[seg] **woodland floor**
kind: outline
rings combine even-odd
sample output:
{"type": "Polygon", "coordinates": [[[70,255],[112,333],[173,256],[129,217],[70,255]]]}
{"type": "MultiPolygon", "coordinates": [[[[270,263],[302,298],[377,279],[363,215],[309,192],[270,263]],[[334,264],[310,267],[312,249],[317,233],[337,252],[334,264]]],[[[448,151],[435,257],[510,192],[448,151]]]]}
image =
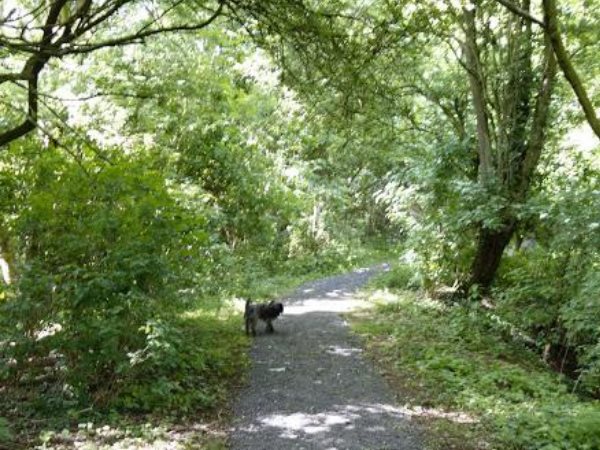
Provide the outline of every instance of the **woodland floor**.
{"type": "Polygon", "coordinates": [[[262,324],[251,351],[253,364],[248,383],[233,405],[233,421],[229,441],[232,450],[299,449],[378,449],[410,450],[422,448],[422,433],[418,426],[395,400],[395,395],[381,375],[375,369],[371,361],[364,357],[357,338],[352,335],[346,321],[339,315],[369,305],[355,296],[355,291],[380,269],[359,269],[348,274],[328,278],[303,285],[283,300],[285,312],[274,324],[276,330],[275,334],[265,334],[262,324]]]}

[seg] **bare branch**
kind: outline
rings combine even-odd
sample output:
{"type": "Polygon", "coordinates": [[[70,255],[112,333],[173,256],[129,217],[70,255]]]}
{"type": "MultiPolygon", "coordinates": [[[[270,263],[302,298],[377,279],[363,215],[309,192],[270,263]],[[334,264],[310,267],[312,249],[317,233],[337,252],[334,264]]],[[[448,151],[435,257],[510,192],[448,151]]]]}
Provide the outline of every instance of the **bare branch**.
{"type": "Polygon", "coordinates": [[[2,84],[9,81],[21,81],[26,80],[26,77],[21,73],[3,73],[5,74],[0,74],[0,84],[2,84]]]}
{"type": "Polygon", "coordinates": [[[24,35],[32,30],[28,25],[22,27],[21,38],[0,37],[0,45],[14,52],[29,55],[20,74],[16,73],[8,73],[0,74],[0,83],[9,82],[27,81],[28,98],[27,103],[28,111],[26,117],[18,126],[0,133],[0,148],[35,129],[37,123],[39,95],[38,90],[38,76],[50,58],[74,54],[83,54],[92,52],[101,48],[143,43],[145,38],[164,33],[194,31],[207,27],[221,15],[224,7],[224,0],[218,2],[218,7],[202,22],[154,28],[154,24],[179,5],[184,4],[183,0],[178,0],[155,19],[133,33],[111,39],[78,44],[76,40],[112,17],[124,6],[134,0],[106,0],[92,10],[93,0],[82,1],[68,19],[59,24],[58,19],[62,10],[69,0],[52,0],[47,9],[35,9],[36,13],[40,11],[48,12],[42,29],[43,33],[39,42],[29,42],[24,35]]]}
{"type": "Polygon", "coordinates": [[[494,0],[504,6],[509,10],[515,14],[532,22],[535,23],[544,29],[546,28],[546,24],[541,20],[532,15],[527,11],[516,5],[509,0],[494,0]]]}
{"type": "Polygon", "coordinates": [[[28,117],[19,125],[8,131],[4,133],[0,134],[0,147],[1,147],[27,134],[35,129],[36,124],[32,121],[28,117]]]}
{"type": "Polygon", "coordinates": [[[130,44],[142,44],[145,38],[160,34],[176,32],[196,31],[206,27],[216,20],[221,13],[223,6],[222,2],[217,9],[206,21],[196,24],[179,25],[170,27],[165,27],[147,30],[142,32],[138,32],[118,38],[99,42],[91,44],[74,45],[71,47],[57,50],[52,53],[52,56],[63,56],[73,54],[82,54],[92,52],[101,48],[112,47],[130,44]]]}
{"type": "MultiPolygon", "coordinates": [[[[21,75],[24,79],[28,80],[28,112],[26,117],[21,124],[5,132],[0,134],[0,147],[1,147],[25,135],[34,129],[37,125],[38,111],[38,77],[40,72],[50,57],[41,53],[32,55],[27,61],[21,75]]],[[[60,12],[68,0],[57,0],[51,6],[45,23],[43,28],[44,32],[40,44],[40,50],[51,44],[54,31],[60,12]]]]}
{"type": "Polygon", "coordinates": [[[147,99],[156,98],[159,96],[148,94],[131,94],[115,92],[98,92],[81,97],[75,98],[69,98],[54,96],[49,94],[43,93],[39,93],[40,97],[42,97],[63,102],[83,102],[91,100],[96,98],[109,97],[123,98],[142,99],[147,99]]]}

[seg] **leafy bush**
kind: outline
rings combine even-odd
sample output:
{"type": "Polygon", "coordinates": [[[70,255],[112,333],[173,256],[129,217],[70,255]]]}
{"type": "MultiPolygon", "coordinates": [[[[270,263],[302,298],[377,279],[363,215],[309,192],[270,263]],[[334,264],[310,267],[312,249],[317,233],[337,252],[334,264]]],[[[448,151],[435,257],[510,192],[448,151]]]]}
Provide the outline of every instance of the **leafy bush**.
{"type": "Polygon", "coordinates": [[[586,390],[595,395],[600,395],[600,329],[598,325],[600,321],[600,304],[598,297],[600,290],[600,275],[596,264],[592,264],[592,268],[587,273],[576,295],[560,308],[560,317],[565,328],[567,341],[577,346],[577,354],[580,367],[580,375],[578,381],[586,390]]]}
{"type": "Polygon", "coordinates": [[[235,379],[248,363],[248,358],[244,351],[248,341],[240,331],[240,317],[233,316],[226,320],[221,320],[212,315],[198,314],[170,321],[158,321],[150,322],[142,329],[146,335],[146,346],[130,356],[131,368],[121,388],[119,397],[115,399],[115,404],[125,410],[144,411],[173,411],[180,414],[198,410],[207,410],[221,404],[226,398],[228,383],[235,379]]]}
{"type": "Polygon", "coordinates": [[[564,262],[563,258],[550,255],[546,250],[539,248],[531,251],[521,252],[504,259],[499,276],[498,285],[495,296],[497,300],[499,314],[506,320],[515,326],[530,333],[535,333],[540,339],[549,341],[552,337],[547,334],[552,331],[558,317],[560,306],[563,301],[564,292],[563,287],[564,262]]]}
{"type": "Polygon", "coordinates": [[[407,264],[395,263],[397,264],[392,264],[388,271],[375,278],[370,284],[373,288],[382,288],[386,287],[390,289],[398,289],[415,288],[419,287],[420,283],[419,277],[414,268],[407,264]]]}
{"type": "Polygon", "coordinates": [[[46,158],[41,160],[35,187],[27,197],[27,205],[17,223],[23,253],[26,257],[18,282],[18,299],[6,303],[5,314],[16,326],[14,355],[22,366],[33,350],[41,357],[55,351],[60,357],[66,381],[76,395],[93,395],[99,403],[103,401],[100,391],[118,389],[118,376],[130,368],[129,354],[145,347],[147,339],[141,328],[151,319],[169,311],[169,303],[163,288],[170,283],[170,253],[175,239],[177,207],[168,194],[161,177],[138,163],[125,161],[89,173],[77,165],[60,159],[46,158]]]}
{"type": "Polygon", "coordinates": [[[600,320],[600,308],[596,299],[600,290],[600,278],[598,274],[596,257],[592,254],[583,254],[578,247],[568,249],[563,252],[557,252],[538,246],[537,248],[517,253],[504,259],[495,292],[498,315],[512,326],[535,339],[540,353],[544,350],[549,358],[560,359],[560,361],[549,361],[561,369],[567,356],[571,355],[571,361],[568,370],[573,378],[577,378],[576,387],[596,395],[600,392],[600,361],[599,357],[600,335],[597,326],[600,320]],[[547,349],[559,349],[560,353],[554,354],[547,349]]]}
{"type": "Polygon", "coordinates": [[[0,443],[7,441],[12,438],[12,434],[10,433],[7,421],[4,418],[0,417],[0,443]]]}
{"type": "Polygon", "coordinates": [[[570,402],[562,405],[557,403],[538,406],[528,411],[522,412],[500,422],[502,426],[500,439],[512,448],[523,450],[587,450],[600,448],[600,404],[583,405],[570,402]]]}

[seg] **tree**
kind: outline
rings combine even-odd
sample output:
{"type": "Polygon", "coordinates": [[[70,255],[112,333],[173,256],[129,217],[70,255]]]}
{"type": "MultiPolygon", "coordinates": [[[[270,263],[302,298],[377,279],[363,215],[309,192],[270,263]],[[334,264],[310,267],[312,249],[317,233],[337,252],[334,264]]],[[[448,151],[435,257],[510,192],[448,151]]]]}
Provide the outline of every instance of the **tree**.
{"type": "Polygon", "coordinates": [[[19,98],[16,91],[7,93],[4,104],[11,114],[6,127],[0,130],[0,148],[28,133],[38,126],[40,95],[40,75],[51,59],[61,59],[71,56],[88,54],[107,47],[120,47],[133,44],[143,44],[147,38],[161,33],[178,32],[193,32],[207,27],[221,17],[244,28],[248,34],[263,45],[272,47],[276,42],[284,42],[304,57],[303,61],[314,59],[313,67],[321,65],[343,47],[345,36],[344,25],[354,20],[353,16],[340,13],[341,4],[315,5],[305,1],[282,0],[274,2],[250,2],[231,0],[205,0],[191,3],[178,0],[167,0],[158,7],[144,0],[103,0],[97,4],[90,0],[50,0],[39,6],[31,6],[22,0],[16,0],[15,7],[6,13],[0,9],[0,47],[5,49],[0,55],[0,60],[6,68],[0,75],[0,84],[11,83],[24,91],[26,96],[19,98]]]}
{"type": "Polygon", "coordinates": [[[540,26],[546,32],[550,39],[555,56],[563,73],[573,90],[582,108],[585,117],[588,123],[598,138],[600,139],[600,120],[595,111],[586,89],[583,84],[573,64],[565,46],[559,24],[556,0],[543,0],[544,20],[542,21],[538,19],[517,4],[513,3],[508,0],[496,0],[507,8],[512,12],[525,19],[540,26]]]}
{"type": "MultiPolygon", "coordinates": [[[[549,39],[545,39],[540,48],[542,63],[535,67],[535,38],[530,21],[512,16],[501,19],[503,23],[498,25],[496,33],[507,33],[506,43],[502,46],[485,20],[488,13],[475,2],[463,7],[464,59],[463,63],[468,75],[477,123],[478,180],[481,189],[491,194],[498,194],[505,204],[498,210],[497,221],[491,226],[484,223],[479,223],[477,247],[465,289],[477,284],[486,292],[492,283],[503,253],[514,233],[518,222],[514,207],[525,201],[541,153],[544,147],[552,91],[556,70],[556,62],[549,39]]],[[[529,0],[524,0],[519,7],[528,12],[530,6],[529,0]]]]}
{"type": "MultiPolygon", "coordinates": [[[[557,66],[549,37],[533,29],[531,21],[512,14],[493,2],[467,2],[464,8],[456,8],[446,2],[444,11],[439,11],[440,5],[423,3],[389,7],[387,17],[401,17],[399,30],[390,31],[401,41],[409,38],[413,48],[390,47],[388,53],[403,49],[398,59],[412,53],[414,63],[395,73],[377,64],[390,62],[393,58],[373,58],[370,71],[386,74],[378,78],[392,88],[393,105],[399,107],[404,94],[408,108],[387,109],[396,122],[415,125],[411,133],[403,132],[405,139],[403,149],[411,173],[419,166],[422,172],[402,177],[401,168],[393,169],[395,185],[388,192],[399,192],[409,184],[415,184],[415,195],[399,196],[413,205],[393,209],[434,221],[429,225],[432,235],[453,233],[462,235],[446,248],[460,248],[460,259],[471,261],[462,282],[465,291],[476,284],[485,291],[489,289],[506,247],[517,229],[523,206],[527,201],[540,156],[545,146],[555,74],[557,66]],[[468,85],[471,107],[464,102],[464,85],[468,85]],[[462,75],[453,74],[457,65],[462,68],[462,75]],[[415,44],[415,37],[425,35],[422,39],[415,44]],[[419,196],[419,190],[429,192],[419,196]]],[[[518,6],[524,11],[530,10],[530,1],[521,1],[518,6]]],[[[383,195],[394,204],[393,195],[383,195]]],[[[462,267],[452,273],[463,272],[462,267]]]]}
{"type": "Polygon", "coordinates": [[[4,67],[20,67],[20,70],[6,70],[0,73],[0,84],[9,82],[26,91],[26,107],[21,109],[25,116],[18,124],[11,124],[0,133],[0,147],[8,144],[33,130],[37,126],[39,105],[39,75],[52,58],[60,59],[70,55],[86,54],[102,48],[141,43],[148,37],[166,32],[199,30],[211,24],[222,12],[224,3],[210,1],[192,9],[177,1],[163,2],[160,10],[149,12],[143,8],[144,3],[136,0],[105,0],[95,3],[91,0],[52,0],[30,8],[22,4],[0,15],[0,46],[6,49],[0,56],[5,62],[4,67]],[[125,14],[142,17],[134,31],[122,26],[120,15],[125,14]],[[119,25],[117,33],[113,32],[115,25],[119,25]]]}

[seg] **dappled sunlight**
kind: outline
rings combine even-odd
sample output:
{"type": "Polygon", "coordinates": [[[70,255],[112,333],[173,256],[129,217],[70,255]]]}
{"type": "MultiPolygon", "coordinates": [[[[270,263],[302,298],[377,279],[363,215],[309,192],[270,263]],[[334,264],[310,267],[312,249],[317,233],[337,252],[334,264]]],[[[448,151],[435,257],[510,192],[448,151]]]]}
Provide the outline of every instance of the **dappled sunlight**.
{"type": "Polygon", "coordinates": [[[54,336],[58,332],[62,331],[63,327],[60,323],[53,323],[47,325],[42,329],[35,332],[35,340],[39,341],[48,337],[54,336]]]}
{"type": "MultiPolygon", "coordinates": [[[[358,309],[372,307],[374,303],[356,297],[354,293],[346,290],[336,289],[321,294],[301,299],[287,299],[282,300],[284,305],[284,315],[298,315],[316,312],[325,312],[340,313],[349,312],[358,309]]],[[[229,304],[230,309],[239,313],[243,313],[245,306],[245,299],[232,299],[229,304]]],[[[310,293],[316,290],[311,288],[301,291],[304,293],[310,293]]]]}
{"type": "Polygon", "coordinates": [[[280,437],[290,439],[302,439],[302,436],[323,435],[334,431],[352,430],[356,428],[369,429],[375,432],[385,430],[382,426],[372,421],[379,416],[384,416],[401,421],[409,420],[413,417],[443,419],[458,423],[477,423],[476,419],[462,412],[447,412],[433,408],[426,408],[418,406],[397,406],[379,403],[365,403],[361,404],[338,405],[327,411],[314,413],[302,412],[284,413],[280,412],[257,418],[257,422],[245,428],[244,431],[252,433],[258,433],[267,428],[275,428],[280,430],[280,437]]]}
{"type": "Polygon", "coordinates": [[[288,432],[302,432],[308,434],[314,434],[326,432],[336,426],[348,426],[354,421],[360,418],[360,415],[348,412],[334,412],[328,412],[315,414],[295,413],[287,415],[281,414],[275,414],[260,419],[260,423],[265,426],[270,427],[280,428],[288,432]]]}
{"type": "Polygon", "coordinates": [[[351,412],[363,410],[373,414],[381,413],[385,413],[400,417],[421,417],[439,419],[444,419],[458,423],[476,423],[479,421],[472,416],[463,412],[449,412],[436,408],[428,408],[420,406],[409,406],[407,405],[399,407],[383,404],[372,404],[374,405],[359,406],[359,407],[351,405],[346,407],[347,410],[351,412]]]}
{"type": "Polygon", "coordinates": [[[0,273],[1,273],[4,284],[9,285],[12,283],[12,279],[10,271],[10,267],[8,263],[0,253],[0,273]]]}
{"type": "Polygon", "coordinates": [[[318,297],[300,300],[295,300],[285,303],[285,309],[284,314],[289,315],[298,315],[316,312],[326,312],[339,313],[348,312],[357,309],[371,307],[372,304],[364,300],[359,299],[347,292],[336,295],[335,299],[329,298],[318,297]]]}
{"type": "Polygon", "coordinates": [[[339,298],[347,294],[348,293],[340,289],[337,289],[326,293],[325,295],[326,297],[335,298],[339,298]]]}
{"type": "Polygon", "coordinates": [[[369,293],[368,301],[377,304],[391,304],[395,303],[403,305],[405,304],[416,305],[425,309],[444,310],[448,307],[438,299],[427,296],[425,293],[421,292],[403,291],[399,292],[385,288],[375,290],[369,293]]]}
{"type": "MultiPolygon", "coordinates": [[[[284,298],[280,298],[284,305],[284,315],[298,315],[316,312],[321,312],[342,313],[373,306],[372,302],[360,298],[355,292],[356,288],[352,283],[347,283],[341,282],[338,288],[329,288],[329,279],[325,279],[308,283],[298,291],[300,297],[284,298]]],[[[246,298],[232,298],[226,301],[227,306],[238,312],[244,312],[246,298]]],[[[363,267],[354,270],[348,274],[349,280],[358,274],[362,277],[367,277],[375,270],[371,267],[363,267]]],[[[383,264],[379,266],[383,270],[388,270],[388,265],[383,264]]],[[[266,300],[257,299],[256,303],[264,303],[266,300]]]]}
{"type": "Polygon", "coordinates": [[[360,348],[346,348],[338,346],[332,345],[332,346],[327,347],[326,352],[333,355],[344,356],[348,357],[353,355],[362,353],[363,350],[360,348]]]}
{"type": "Polygon", "coordinates": [[[206,442],[222,442],[226,436],[222,430],[218,430],[214,425],[205,423],[193,423],[184,425],[168,427],[157,425],[146,424],[142,426],[133,428],[121,428],[106,426],[95,426],[91,423],[79,424],[78,431],[70,432],[64,431],[57,433],[48,431],[42,433],[44,444],[34,448],[48,450],[62,450],[75,448],[103,450],[182,450],[192,448],[202,448],[206,442]]]}
{"type": "Polygon", "coordinates": [[[379,289],[370,294],[369,300],[378,303],[383,303],[385,304],[400,301],[401,297],[396,293],[393,292],[386,288],[384,289],[379,289]]]}
{"type": "MultiPolygon", "coordinates": [[[[355,273],[367,273],[371,271],[372,269],[373,268],[365,267],[360,267],[362,268],[358,268],[353,271],[355,273]]],[[[382,267],[385,271],[389,265],[384,263],[383,265],[382,263],[382,267]]]]}

